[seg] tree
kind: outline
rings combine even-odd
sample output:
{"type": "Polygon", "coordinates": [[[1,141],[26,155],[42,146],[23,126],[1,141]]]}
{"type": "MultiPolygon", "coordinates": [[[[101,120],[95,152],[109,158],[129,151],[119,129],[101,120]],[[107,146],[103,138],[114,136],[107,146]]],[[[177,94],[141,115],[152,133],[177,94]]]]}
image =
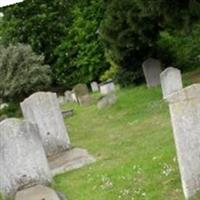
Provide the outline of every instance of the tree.
{"type": "Polygon", "coordinates": [[[108,67],[104,54],[104,47],[99,37],[98,33],[100,24],[104,15],[106,5],[103,0],[90,0],[80,1],[80,0],[73,4],[70,10],[71,10],[72,23],[68,28],[68,32],[65,38],[56,50],[57,57],[56,68],[56,73],[57,79],[61,85],[64,85],[68,87],[72,86],[80,82],[87,83],[93,80],[98,81],[101,75],[108,67]]]}
{"type": "MultiPolygon", "coordinates": [[[[34,51],[39,54],[43,54],[45,58],[45,62],[51,65],[53,73],[55,71],[54,67],[55,59],[54,51],[61,42],[62,39],[66,36],[67,32],[67,28],[70,21],[70,15],[68,15],[69,10],[70,6],[70,0],[48,0],[50,1],[42,0],[25,0],[24,2],[8,7],[1,9],[4,14],[2,28],[3,30],[2,37],[4,44],[8,45],[10,43],[19,43],[30,44],[34,51]]],[[[54,73],[51,74],[54,75],[54,73]]]]}
{"type": "Polygon", "coordinates": [[[43,65],[44,57],[35,54],[32,50],[30,46],[21,44],[11,45],[7,47],[1,47],[0,50],[0,97],[9,100],[15,100],[13,101],[21,100],[24,98],[37,91],[47,89],[51,82],[50,75],[50,67],[47,65],[43,65]]]}

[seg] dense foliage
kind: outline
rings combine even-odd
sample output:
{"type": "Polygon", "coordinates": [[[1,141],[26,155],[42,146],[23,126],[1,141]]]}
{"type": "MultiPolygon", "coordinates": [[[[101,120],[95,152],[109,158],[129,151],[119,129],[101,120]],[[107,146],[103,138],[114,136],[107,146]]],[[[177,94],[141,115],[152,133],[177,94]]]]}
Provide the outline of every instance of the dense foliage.
{"type": "Polygon", "coordinates": [[[1,47],[0,50],[0,97],[9,100],[13,100],[15,101],[20,100],[32,93],[37,91],[46,89],[50,83],[50,69],[48,65],[43,65],[44,57],[36,55],[32,50],[30,46],[21,44],[17,44],[16,46],[10,44],[7,48],[1,47]]]}
{"type": "Polygon", "coordinates": [[[98,34],[99,28],[105,9],[105,4],[103,0],[86,0],[84,1],[79,1],[73,5],[72,9],[70,14],[72,19],[72,22],[69,27],[66,37],[59,46],[56,50],[57,57],[56,67],[56,71],[57,79],[60,84],[67,86],[73,86],[79,82],[88,83],[94,80],[99,80],[100,75],[108,68],[106,62],[104,55],[104,49],[101,41],[98,34]]]}
{"type": "Polygon", "coordinates": [[[141,67],[143,61],[150,56],[163,60],[165,66],[170,65],[178,66],[183,69],[193,67],[199,67],[199,57],[200,51],[198,46],[199,40],[200,8],[200,4],[199,0],[175,0],[171,1],[163,0],[121,0],[56,0],[26,0],[22,3],[2,9],[4,16],[0,26],[1,42],[5,45],[19,42],[31,45],[34,51],[45,56],[45,62],[51,66],[53,82],[53,86],[61,86],[67,89],[80,82],[88,83],[93,80],[99,81],[113,78],[123,85],[137,82],[143,75],[141,67]]]}

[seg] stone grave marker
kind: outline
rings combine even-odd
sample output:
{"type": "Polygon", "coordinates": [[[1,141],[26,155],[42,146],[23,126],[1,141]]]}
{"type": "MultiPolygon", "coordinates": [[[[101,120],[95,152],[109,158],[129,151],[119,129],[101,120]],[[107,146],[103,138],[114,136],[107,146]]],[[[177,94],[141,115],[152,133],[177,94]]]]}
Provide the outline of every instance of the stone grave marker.
{"type": "Polygon", "coordinates": [[[100,84],[100,91],[102,95],[107,95],[111,93],[115,92],[115,85],[113,81],[111,80],[109,80],[105,82],[100,84]]]}
{"type": "Polygon", "coordinates": [[[91,85],[92,92],[98,92],[99,91],[99,87],[97,82],[92,82],[91,85]]]}
{"type": "Polygon", "coordinates": [[[160,84],[160,77],[161,69],[161,65],[160,61],[152,58],[150,58],[145,61],[144,61],[142,66],[146,81],[148,87],[152,87],[156,86],[160,84]]]}
{"type": "Polygon", "coordinates": [[[97,104],[98,109],[102,109],[109,106],[114,104],[117,100],[117,98],[115,94],[114,93],[101,97],[97,104]]]}
{"type": "Polygon", "coordinates": [[[61,200],[57,194],[54,190],[48,187],[40,185],[36,185],[36,186],[20,191],[16,194],[15,200],[61,200]]]}
{"type": "Polygon", "coordinates": [[[73,90],[75,94],[79,104],[82,105],[90,105],[92,103],[92,99],[89,94],[89,89],[88,91],[87,85],[83,84],[77,84],[73,89],[73,90]]]}
{"type": "Polygon", "coordinates": [[[39,92],[32,95],[28,98],[23,101],[20,105],[24,116],[27,120],[38,125],[39,129],[40,136],[47,156],[52,156],[66,150],[70,148],[70,141],[67,130],[66,129],[63,118],[62,113],[61,113],[58,101],[57,96],[55,93],[47,92],[39,92]]]}
{"type": "Polygon", "coordinates": [[[72,95],[72,91],[65,91],[64,96],[65,94],[65,101],[68,102],[73,102],[74,101],[72,95]]]}
{"type": "Polygon", "coordinates": [[[49,168],[48,163],[41,141],[39,134],[39,130],[37,125],[29,123],[28,121],[15,119],[6,119],[0,123],[0,190],[4,198],[13,198],[16,192],[23,189],[30,187],[37,184],[47,185],[51,183],[51,173],[49,168]]]}
{"type": "Polygon", "coordinates": [[[168,96],[167,100],[169,103],[170,112],[173,129],[179,165],[182,183],[184,194],[186,199],[189,199],[194,196],[196,192],[200,190],[200,84],[195,84],[183,89],[178,91],[169,96],[168,96]]]}
{"type": "Polygon", "coordinates": [[[180,70],[172,67],[169,67],[163,71],[160,75],[161,84],[163,96],[164,99],[168,98],[166,97],[177,91],[183,88],[183,86],[181,74],[180,70]]]}

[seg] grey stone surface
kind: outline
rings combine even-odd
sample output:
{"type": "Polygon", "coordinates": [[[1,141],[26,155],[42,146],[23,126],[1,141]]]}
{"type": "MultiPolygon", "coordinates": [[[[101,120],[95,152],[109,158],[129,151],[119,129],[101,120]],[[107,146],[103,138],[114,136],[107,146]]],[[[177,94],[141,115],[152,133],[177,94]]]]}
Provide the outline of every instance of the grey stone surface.
{"type": "Polygon", "coordinates": [[[65,97],[63,96],[59,96],[58,99],[59,104],[62,105],[66,102],[65,99],[65,97]]]}
{"type": "Polygon", "coordinates": [[[75,92],[72,92],[72,96],[73,102],[78,103],[78,100],[76,95],[75,92]]]}
{"type": "Polygon", "coordinates": [[[92,104],[93,103],[93,99],[89,94],[87,95],[86,95],[78,97],[78,101],[80,105],[87,106],[92,104]]]}
{"type": "Polygon", "coordinates": [[[115,85],[113,81],[111,80],[109,81],[108,81],[104,83],[100,84],[100,91],[102,95],[107,95],[111,93],[115,92],[115,85]]]}
{"type": "Polygon", "coordinates": [[[64,95],[65,93],[65,101],[68,102],[73,102],[74,100],[72,96],[73,91],[72,93],[72,91],[65,91],[64,95]]]}
{"type": "Polygon", "coordinates": [[[25,190],[19,191],[16,195],[15,200],[61,200],[57,194],[54,190],[48,187],[40,185],[36,185],[36,186],[29,188],[25,190]]]}
{"type": "Polygon", "coordinates": [[[37,126],[26,121],[22,121],[17,119],[6,119],[0,123],[0,186],[0,190],[4,197],[13,197],[17,191],[35,184],[41,184],[48,185],[51,181],[51,174],[46,156],[40,139],[38,127],[37,126]]]}
{"type": "Polygon", "coordinates": [[[55,93],[47,92],[39,92],[32,95],[28,98],[24,100],[25,101],[20,104],[24,116],[27,120],[38,125],[41,139],[47,156],[51,156],[68,149],[70,148],[70,141],[64,122],[62,114],[60,110],[59,104],[55,93]]]}
{"type": "Polygon", "coordinates": [[[97,105],[98,109],[102,109],[106,107],[114,104],[117,100],[117,98],[115,94],[113,93],[106,96],[104,96],[98,101],[97,105]]]}
{"type": "Polygon", "coordinates": [[[73,116],[74,112],[74,109],[71,109],[63,111],[62,112],[63,117],[68,117],[73,116]]]}
{"type": "Polygon", "coordinates": [[[183,86],[181,74],[180,70],[176,68],[170,67],[169,67],[163,71],[160,75],[161,84],[163,96],[164,99],[168,98],[166,97],[168,96],[179,90],[183,88],[183,86]]]}
{"type": "Polygon", "coordinates": [[[91,85],[92,92],[98,92],[99,91],[99,87],[97,82],[92,82],[91,85]]]}
{"type": "Polygon", "coordinates": [[[69,171],[80,168],[91,163],[95,162],[95,158],[89,154],[86,150],[78,148],[73,148],[73,149],[63,152],[56,156],[52,157],[49,158],[49,165],[53,176],[69,171]]]}
{"type": "Polygon", "coordinates": [[[195,84],[170,95],[167,99],[169,103],[171,119],[172,123],[175,141],[177,152],[180,171],[181,175],[182,183],[184,193],[186,200],[193,196],[196,192],[200,190],[200,84],[195,84]]]}
{"type": "Polygon", "coordinates": [[[161,65],[160,61],[152,58],[150,58],[145,61],[144,61],[142,66],[146,81],[148,87],[152,87],[156,86],[160,84],[160,77],[161,69],[161,65]]]}

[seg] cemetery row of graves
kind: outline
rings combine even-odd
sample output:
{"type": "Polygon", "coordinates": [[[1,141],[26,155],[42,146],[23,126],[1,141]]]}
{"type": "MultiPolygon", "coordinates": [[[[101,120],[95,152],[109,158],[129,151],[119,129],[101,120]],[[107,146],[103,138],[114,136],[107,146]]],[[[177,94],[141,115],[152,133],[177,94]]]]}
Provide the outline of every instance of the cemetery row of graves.
{"type": "MultiPolygon", "coordinates": [[[[64,105],[72,102],[86,108],[95,105],[95,109],[102,112],[115,106],[119,100],[118,91],[112,80],[98,85],[96,82],[91,83],[91,88],[93,93],[100,91],[101,97],[96,100],[94,95],[90,94],[87,86],[83,84],[79,84],[74,87],[72,91],[66,91],[64,97],[57,97],[56,93],[48,92],[38,92],[25,99],[20,105],[24,119],[18,119],[10,118],[3,120],[0,124],[0,164],[0,173],[1,181],[0,188],[2,196],[6,199],[10,198],[18,200],[27,199],[48,199],[62,200],[66,199],[65,194],[61,193],[62,189],[58,191],[54,186],[53,177],[60,174],[84,167],[89,167],[96,164],[100,158],[95,154],[89,152],[87,148],[83,148],[75,145],[71,141],[68,128],[65,124],[63,116],[67,118],[69,113],[77,112],[72,109],[61,112],[60,105],[64,105]]],[[[169,109],[177,153],[177,158],[179,166],[183,192],[186,200],[194,197],[200,189],[199,171],[200,165],[200,139],[199,135],[200,129],[200,84],[196,83],[183,88],[182,77],[180,70],[170,67],[162,71],[160,62],[154,59],[149,59],[143,63],[143,68],[147,84],[147,91],[153,92],[152,88],[161,85],[163,97],[163,101],[168,103],[169,109]]],[[[140,108],[140,103],[136,104],[127,105],[128,110],[133,110],[137,107],[140,108]]],[[[145,199],[146,192],[138,192],[138,199],[145,199]]],[[[105,178],[106,185],[112,188],[112,183],[105,178]]],[[[121,132],[130,132],[132,129],[122,129],[121,132]]],[[[80,193],[80,199],[86,199],[80,193]]],[[[131,143],[125,148],[131,148],[131,143]]],[[[146,153],[148,153],[148,146],[146,146],[146,153]]],[[[119,195],[122,200],[124,194],[119,195]]],[[[147,111],[141,109],[141,113],[147,111]]],[[[117,160],[117,156],[112,159],[117,160]]],[[[135,168],[140,171],[135,164],[135,168]]],[[[141,115],[138,112],[137,117],[141,115]]],[[[95,129],[99,127],[91,127],[95,129]]],[[[148,134],[148,126],[146,130],[148,134]]],[[[68,179],[66,173],[66,180],[68,179]]]]}

